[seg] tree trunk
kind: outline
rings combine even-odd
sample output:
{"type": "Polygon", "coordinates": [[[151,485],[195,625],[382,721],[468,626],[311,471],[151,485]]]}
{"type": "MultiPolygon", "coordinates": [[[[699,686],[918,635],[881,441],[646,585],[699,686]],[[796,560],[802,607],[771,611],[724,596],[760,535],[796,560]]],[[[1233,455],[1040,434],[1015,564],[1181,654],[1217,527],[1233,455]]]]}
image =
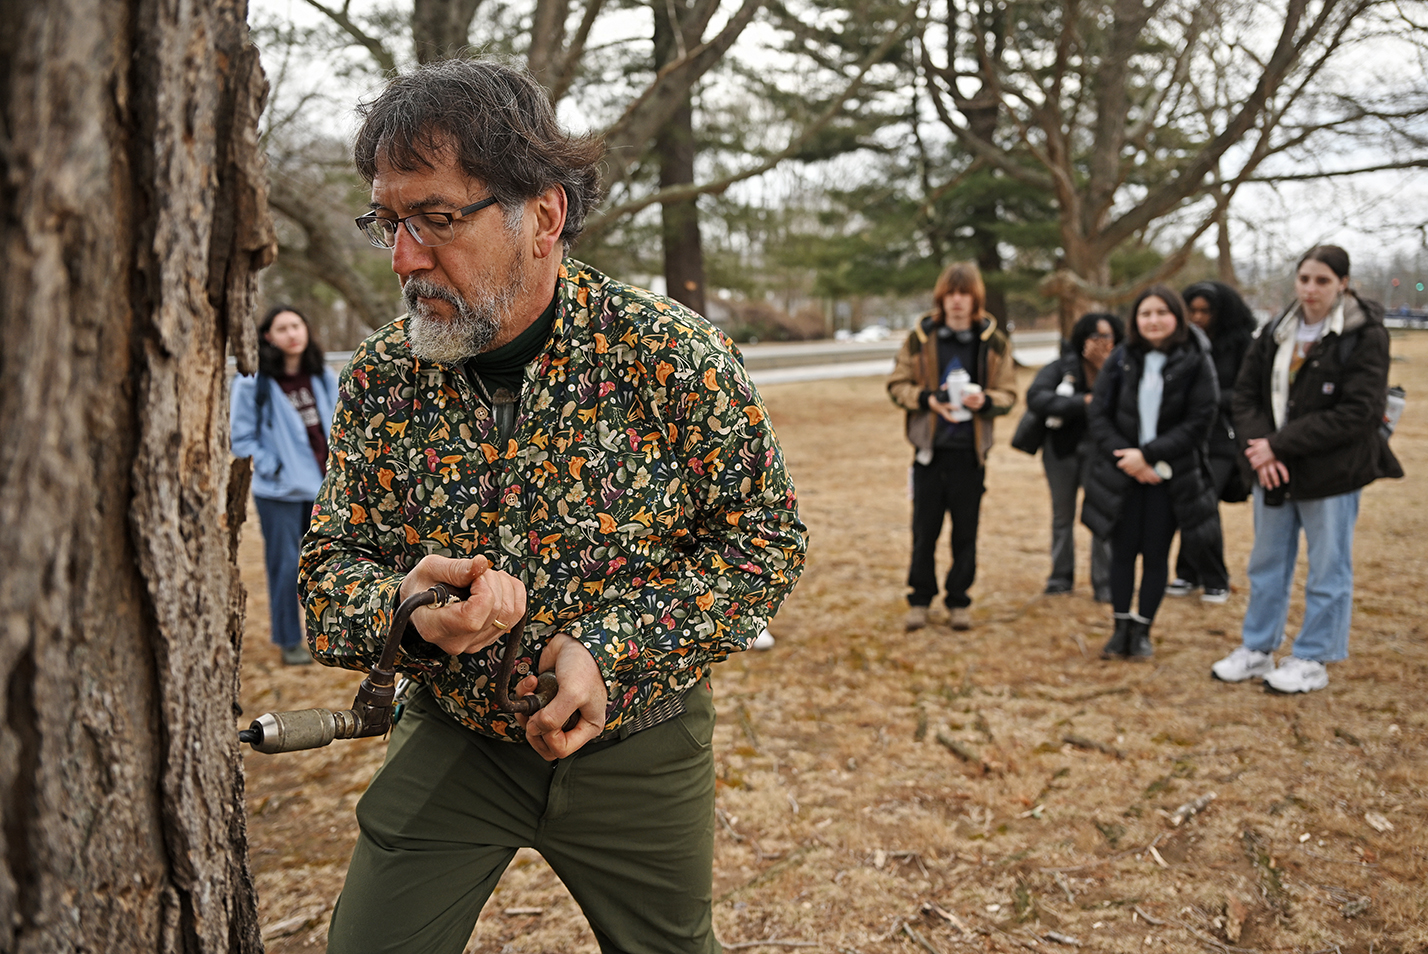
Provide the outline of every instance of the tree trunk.
{"type": "Polygon", "coordinates": [[[1230,234],[1229,229],[1229,211],[1226,207],[1220,209],[1216,218],[1217,238],[1217,254],[1218,258],[1217,273],[1219,280],[1237,289],[1239,284],[1233,260],[1230,234]]]}
{"type": "Polygon", "coordinates": [[[225,362],[229,345],[246,369],[255,364],[254,275],[275,253],[257,145],[257,119],[266,90],[255,49],[248,44],[244,0],[53,0],[0,2],[0,359],[0,743],[0,950],[15,952],[252,952],[261,950],[247,852],[234,712],[243,598],[233,555],[247,491],[247,470],[230,465],[225,362]]]}
{"type": "MultiPolygon", "coordinates": [[[[678,202],[666,203],[661,206],[664,267],[667,294],[701,315],[705,313],[705,279],[697,201],[692,198],[678,202]]],[[[655,151],[659,164],[660,189],[694,183],[696,148],[693,129],[692,95],[687,89],[682,101],[655,136],[655,151]]],[[[683,44],[675,38],[683,32],[681,24],[672,20],[672,16],[688,15],[683,0],[657,0],[651,5],[654,12],[654,45],[657,70],[679,57],[683,44]]],[[[684,43],[697,42],[698,38],[683,35],[684,43]]]]}
{"type": "Polygon", "coordinates": [[[481,0],[413,0],[412,31],[416,56],[419,63],[424,64],[464,54],[468,46],[470,27],[481,0]]]}

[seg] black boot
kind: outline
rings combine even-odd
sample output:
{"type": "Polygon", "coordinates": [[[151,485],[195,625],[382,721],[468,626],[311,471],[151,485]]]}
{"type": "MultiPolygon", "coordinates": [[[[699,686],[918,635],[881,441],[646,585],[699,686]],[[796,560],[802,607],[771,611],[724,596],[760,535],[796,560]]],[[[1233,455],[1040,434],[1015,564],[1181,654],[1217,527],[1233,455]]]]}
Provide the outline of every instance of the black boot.
{"type": "Polygon", "coordinates": [[[1103,648],[1101,654],[1102,659],[1121,659],[1126,658],[1130,641],[1130,628],[1133,621],[1127,616],[1116,615],[1114,619],[1114,628],[1113,635],[1103,648]]]}
{"type": "Polygon", "coordinates": [[[1129,634],[1126,655],[1130,660],[1147,660],[1153,657],[1154,652],[1150,636],[1151,621],[1147,620],[1133,619],[1129,621],[1129,634]]]}

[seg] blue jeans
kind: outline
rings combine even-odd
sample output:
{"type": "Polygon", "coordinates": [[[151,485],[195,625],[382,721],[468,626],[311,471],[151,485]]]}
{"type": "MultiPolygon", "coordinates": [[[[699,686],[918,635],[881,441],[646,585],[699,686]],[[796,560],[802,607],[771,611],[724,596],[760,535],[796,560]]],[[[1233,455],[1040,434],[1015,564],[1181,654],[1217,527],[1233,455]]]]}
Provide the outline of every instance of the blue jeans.
{"type": "Polygon", "coordinates": [[[1255,486],[1253,496],[1255,538],[1248,570],[1251,591],[1242,631],[1243,644],[1250,649],[1268,653],[1277,648],[1284,637],[1301,527],[1307,542],[1308,564],[1303,623],[1291,649],[1295,657],[1324,663],[1346,659],[1351,624],[1353,579],[1352,544],[1361,491],[1312,500],[1287,500],[1278,507],[1265,506],[1263,487],[1255,486]]]}
{"type": "Polygon", "coordinates": [[[293,502],[254,497],[262,531],[268,590],[272,642],[281,647],[296,646],[304,640],[297,584],[299,553],[303,537],[309,527],[313,501],[293,502]]]}

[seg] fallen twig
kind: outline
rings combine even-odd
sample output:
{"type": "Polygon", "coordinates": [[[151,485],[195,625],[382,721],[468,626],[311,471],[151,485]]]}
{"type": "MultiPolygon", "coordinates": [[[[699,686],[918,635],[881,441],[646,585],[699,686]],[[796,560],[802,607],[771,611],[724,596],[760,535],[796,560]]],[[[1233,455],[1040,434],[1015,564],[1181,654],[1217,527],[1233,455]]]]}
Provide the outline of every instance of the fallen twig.
{"type": "Polygon", "coordinates": [[[954,738],[944,731],[939,729],[935,737],[937,742],[945,747],[961,760],[978,768],[984,774],[989,774],[992,770],[991,764],[966,743],[954,738]]]}
{"type": "Polygon", "coordinates": [[[1045,939],[1058,943],[1078,947],[1082,945],[1079,939],[1053,931],[1049,931],[1042,935],[1045,939]]]}
{"type": "Polygon", "coordinates": [[[923,863],[919,852],[904,850],[887,852],[886,857],[899,859],[905,862],[911,862],[916,864],[924,878],[930,878],[928,871],[923,863]]]}
{"type": "Polygon", "coordinates": [[[1149,915],[1142,909],[1138,906],[1133,906],[1132,911],[1148,923],[1154,926],[1165,926],[1168,922],[1157,919],[1149,915]]]}
{"type": "MultiPolygon", "coordinates": [[[[727,891],[715,900],[714,904],[721,904],[731,899],[740,893],[754,887],[769,880],[781,871],[797,863],[812,850],[812,846],[804,845],[790,852],[784,857],[753,877],[748,881],[727,891]]],[[[761,858],[776,856],[770,855],[760,855],[761,858]]]]}
{"type": "Polygon", "coordinates": [[[1118,759],[1124,759],[1124,754],[1118,749],[1099,742],[1075,735],[1068,734],[1063,737],[1063,741],[1078,748],[1095,750],[1112,756],[1118,759]]]}
{"type": "Polygon", "coordinates": [[[1066,896],[1069,904],[1075,904],[1075,897],[1068,883],[1060,871],[1053,871],[1054,879],[1058,886],[1062,889],[1066,896]]]}
{"type": "Polygon", "coordinates": [[[1226,944],[1211,936],[1204,933],[1186,922],[1174,918],[1170,923],[1187,931],[1198,940],[1223,954],[1261,954],[1257,949],[1253,949],[1237,947],[1226,944]]]}
{"type": "Polygon", "coordinates": [[[905,920],[902,925],[903,932],[913,941],[925,950],[931,954],[942,954],[911,927],[905,920]]]}
{"type": "Polygon", "coordinates": [[[737,832],[734,828],[727,812],[721,807],[716,807],[716,816],[729,834],[736,842],[741,842],[745,840],[745,836],[737,832]]]}
{"type": "Polygon", "coordinates": [[[964,935],[969,935],[973,933],[962,920],[953,913],[942,908],[934,902],[924,902],[921,908],[923,913],[939,917],[948,922],[964,935]]]}
{"type": "Polygon", "coordinates": [[[1169,820],[1172,827],[1177,827],[1186,820],[1205,809],[1211,802],[1217,798],[1217,793],[1212,791],[1180,806],[1170,815],[1169,820]]]}
{"type": "Polygon", "coordinates": [[[729,950],[763,947],[789,947],[796,948],[821,946],[816,942],[807,942],[787,940],[782,940],[775,938],[762,940],[723,944],[724,949],[729,950]]]}

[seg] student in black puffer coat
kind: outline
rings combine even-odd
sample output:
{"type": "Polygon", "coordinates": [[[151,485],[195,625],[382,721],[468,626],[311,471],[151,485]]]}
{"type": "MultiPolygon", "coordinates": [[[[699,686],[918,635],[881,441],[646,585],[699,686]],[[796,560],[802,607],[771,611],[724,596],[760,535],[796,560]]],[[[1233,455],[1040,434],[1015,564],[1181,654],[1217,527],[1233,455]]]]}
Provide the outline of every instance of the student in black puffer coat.
{"type": "MultiPolygon", "coordinates": [[[[1109,355],[1124,337],[1124,326],[1117,316],[1107,313],[1087,313],[1073,327],[1067,348],[1058,359],[1045,366],[1029,386],[1026,397],[1029,411],[1039,415],[1046,430],[1041,452],[1052,503],[1051,554],[1052,569],[1044,591],[1048,595],[1072,592],[1074,582],[1076,503],[1096,454],[1095,443],[1087,431],[1088,411],[1095,380],[1109,355]]],[[[1094,597],[1099,602],[1110,603],[1110,546],[1107,537],[1094,537],[1091,546],[1090,573],[1094,597]]]]}
{"type": "Polygon", "coordinates": [[[1219,388],[1209,343],[1202,331],[1186,323],[1184,304],[1177,292],[1162,284],[1145,290],[1135,302],[1125,344],[1109,356],[1096,383],[1087,426],[1099,449],[1085,489],[1081,520],[1095,535],[1108,536],[1112,547],[1111,588],[1116,630],[1102,652],[1103,658],[1144,659],[1154,655],[1149,630],[1166,588],[1170,544],[1178,525],[1189,546],[1217,545],[1220,532],[1217,502],[1207,463],[1207,440],[1216,415],[1219,388]],[[1138,613],[1131,613],[1137,555],[1143,559],[1138,613]]]}
{"type": "MultiPolygon", "coordinates": [[[[1232,287],[1217,281],[1202,281],[1188,286],[1183,293],[1189,322],[1204,331],[1210,341],[1220,387],[1218,414],[1209,439],[1208,460],[1216,493],[1220,501],[1239,502],[1247,499],[1249,488],[1241,473],[1242,450],[1236,440],[1231,403],[1240,367],[1254,338],[1256,320],[1249,306],[1232,287]]],[[[1229,595],[1229,579],[1222,548],[1194,553],[1182,540],[1175,566],[1175,578],[1167,585],[1166,594],[1170,596],[1189,596],[1200,588],[1202,600],[1209,603],[1226,603],[1229,595]]]]}

